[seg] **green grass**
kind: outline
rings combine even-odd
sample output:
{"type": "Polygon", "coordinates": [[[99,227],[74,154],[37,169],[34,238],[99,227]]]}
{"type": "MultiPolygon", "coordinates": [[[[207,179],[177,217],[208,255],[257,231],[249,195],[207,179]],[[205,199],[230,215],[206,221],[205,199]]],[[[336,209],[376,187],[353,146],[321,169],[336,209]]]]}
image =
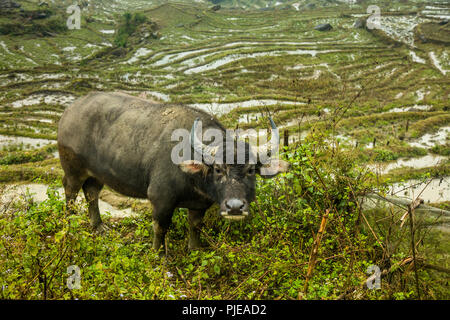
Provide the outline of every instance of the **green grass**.
{"type": "MultiPolygon", "coordinates": [[[[168,237],[167,256],[161,259],[151,247],[151,218],[145,209],[138,218],[115,219],[103,217],[113,229],[101,235],[91,233],[84,204],[76,207],[77,215],[68,215],[62,198],[51,188],[47,191],[48,199],[38,204],[27,199],[23,203],[10,204],[1,221],[1,238],[4,244],[0,249],[0,281],[6,284],[0,293],[3,299],[295,299],[334,299],[350,291],[361,299],[395,299],[414,298],[416,293],[412,274],[396,268],[390,270],[391,280],[382,279],[382,290],[371,291],[359,286],[367,277],[366,271],[369,265],[375,264],[384,268],[383,247],[397,244],[388,261],[395,266],[408,257],[408,235],[404,239],[398,226],[377,217],[386,213],[380,209],[368,216],[368,223],[376,225],[376,237],[358,217],[360,213],[354,197],[369,190],[374,183],[371,175],[359,175],[347,153],[337,153],[334,158],[325,156],[331,151],[325,145],[317,146],[317,142],[309,142],[286,156],[293,166],[291,172],[276,180],[258,180],[257,202],[252,206],[250,222],[242,223],[229,223],[218,217],[215,206],[207,212],[201,237],[210,248],[198,251],[187,251],[187,219],[185,210],[176,210],[168,237]],[[331,208],[326,229],[313,275],[308,282],[308,291],[305,293],[305,277],[316,231],[327,208],[331,208]],[[70,290],[67,286],[67,266],[76,265],[81,269],[81,288],[70,290]],[[383,237],[382,232],[391,227],[391,237],[383,237]]],[[[419,266],[420,289],[427,298],[448,298],[444,280],[434,271],[419,266]]],[[[420,248],[426,263],[441,263],[438,253],[445,249],[445,235],[433,232],[420,248]]],[[[427,229],[419,227],[415,236],[421,237],[427,229]]],[[[418,227],[424,222],[419,218],[418,227]]]]}

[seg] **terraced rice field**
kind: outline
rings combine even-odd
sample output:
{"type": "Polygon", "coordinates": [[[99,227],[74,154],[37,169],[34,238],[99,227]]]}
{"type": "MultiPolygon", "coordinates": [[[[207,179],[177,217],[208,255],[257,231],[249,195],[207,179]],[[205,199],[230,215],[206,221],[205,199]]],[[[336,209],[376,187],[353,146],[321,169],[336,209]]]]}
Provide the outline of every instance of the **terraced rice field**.
{"type": "MultiPolygon", "coordinates": [[[[248,6],[237,1],[227,2],[219,11],[213,11],[207,2],[161,4],[147,1],[87,1],[88,6],[82,9],[82,28],[51,36],[0,35],[0,144],[3,158],[29,148],[45,156],[18,164],[3,163],[0,174],[0,180],[5,183],[31,180],[40,175],[50,175],[60,172],[55,145],[58,119],[66,107],[75,99],[93,90],[119,90],[164,103],[182,103],[195,106],[213,113],[229,127],[263,128],[267,126],[266,116],[270,114],[283,132],[289,132],[291,143],[296,143],[314,129],[328,128],[333,119],[339,120],[332,131],[343,146],[354,148],[356,153],[366,156],[365,162],[393,160],[400,157],[423,157],[436,152],[448,173],[449,128],[450,123],[449,78],[450,63],[448,42],[422,41],[417,38],[414,27],[428,23],[435,23],[450,15],[450,5],[436,1],[418,1],[407,4],[381,2],[380,30],[369,30],[352,26],[358,18],[367,16],[367,5],[342,1],[323,6],[320,1],[315,8],[308,8],[303,1],[272,2],[265,10],[266,1],[248,6]],[[157,33],[145,32],[134,34],[125,49],[116,49],[114,41],[120,16],[125,10],[142,12],[159,26],[157,33]],[[331,31],[318,31],[313,28],[320,23],[331,23],[331,31]],[[388,153],[394,157],[376,157],[388,153]]],[[[422,171],[437,166],[434,161],[420,165],[422,171]]],[[[17,1],[25,6],[36,5],[37,1],[17,1]]],[[[58,6],[63,9],[69,4],[62,1],[58,6]]],[[[449,194],[439,199],[450,201],[449,194]]],[[[441,34],[449,35],[446,28],[441,34]]]]}

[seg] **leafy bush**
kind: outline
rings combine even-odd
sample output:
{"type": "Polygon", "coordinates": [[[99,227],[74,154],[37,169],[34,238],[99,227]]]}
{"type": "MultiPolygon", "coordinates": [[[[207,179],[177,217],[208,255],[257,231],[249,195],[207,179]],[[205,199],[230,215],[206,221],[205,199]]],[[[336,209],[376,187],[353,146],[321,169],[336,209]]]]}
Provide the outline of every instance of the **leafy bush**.
{"type": "Polygon", "coordinates": [[[382,162],[389,161],[397,160],[399,156],[394,153],[393,151],[385,149],[375,149],[374,151],[376,155],[374,160],[378,162],[382,162]]]}
{"type": "Polygon", "coordinates": [[[0,34],[7,35],[20,35],[29,34],[46,35],[50,34],[61,33],[67,31],[66,21],[60,16],[53,16],[49,18],[41,20],[34,20],[30,23],[26,23],[20,19],[10,23],[5,23],[0,26],[0,34]]]}
{"type": "Polygon", "coordinates": [[[444,156],[450,156],[450,143],[446,143],[448,144],[440,145],[438,144],[431,148],[431,150],[430,150],[432,153],[444,156]]]}
{"type": "Polygon", "coordinates": [[[0,151],[0,165],[19,164],[30,162],[36,162],[45,160],[49,154],[57,150],[56,145],[51,145],[37,150],[25,151],[16,151],[10,152],[0,151]]]}
{"type": "Polygon", "coordinates": [[[132,14],[128,12],[123,15],[121,24],[120,24],[114,40],[114,44],[118,47],[126,47],[128,39],[136,30],[139,25],[147,21],[147,17],[140,13],[136,13],[132,14]]]}
{"type": "MultiPolygon", "coordinates": [[[[122,227],[113,230],[106,236],[98,236],[91,233],[85,214],[68,216],[64,208],[64,202],[52,187],[48,189],[48,200],[38,204],[29,202],[24,206],[11,211],[0,221],[1,237],[3,244],[0,250],[0,280],[2,287],[0,298],[5,299],[72,299],[161,298],[167,298],[169,294],[176,295],[176,290],[169,284],[167,272],[163,264],[159,264],[159,258],[150,248],[150,243],[139,236],[133,237],[123,237],[122,232],[126,233],[131,231],[127,226],[126,221],[122,222],[122,227]],[[70,290],[66,283],[71,279],[66,269],[74,264],[81,269],[81,288],[70,290]]],[[[137,220],[138,224],[146,224],[148,230],[148,223],[137,220]]],[[[78,210],[84,211],[83,207],[78,210]]]]}

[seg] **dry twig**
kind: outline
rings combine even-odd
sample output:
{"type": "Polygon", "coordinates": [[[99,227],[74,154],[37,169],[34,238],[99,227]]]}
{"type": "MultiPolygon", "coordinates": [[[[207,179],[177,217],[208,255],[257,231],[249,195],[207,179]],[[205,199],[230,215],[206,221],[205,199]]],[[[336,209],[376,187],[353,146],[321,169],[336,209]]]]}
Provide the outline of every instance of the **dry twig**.
{"type": "MultiPolygon", "coordinates": [[[[328,208],[325,214],[322,218],[322,219],[319,230],[315,238],[309,261],[308,267],[305,284],[304,287],[304,295],[306,296],[308,288],[308,283],[314,269],[315,263],[317,259],[318,251],[325,229],[328,217],[329,212],[328,208]]],[[[301,294],[299,292],[299,299],[301,298],[301,294]]]]}

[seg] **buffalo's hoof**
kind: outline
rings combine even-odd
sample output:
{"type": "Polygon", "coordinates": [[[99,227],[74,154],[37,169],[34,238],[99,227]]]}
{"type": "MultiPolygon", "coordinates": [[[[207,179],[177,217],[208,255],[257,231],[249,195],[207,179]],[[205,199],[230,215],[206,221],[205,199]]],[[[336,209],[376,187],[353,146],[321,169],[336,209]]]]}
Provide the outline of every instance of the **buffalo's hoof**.
{"type": "Polygon", "coordinates": [[[166,253],[165,246],[163,245],[156,245],[158,246],[153,245],[153,250],[158,254],[159,258],[164,258],[166,257],[166,253]]]}
{"type": "Polygon", "coordinates": [[[101,223],[95,227],[95,233],[99,234],[103,234],[110,230],[110,229],[106,224],[102,223],[101,223]]]}
{"type": "Polygon", "coordinates": [[[160,259],[165,259],[167,255],[167,253],[164,247],[160,247],[159,249],[153,248],[157,254],[160,259]]]}
{"type": "Polygon", "coordinates": [[[188,249],[191,251],[200,250],[204,249],[209,248],[209,245],[206,244],[202,242],[198,243],[189,243],[188,245],[188,249]]]}

